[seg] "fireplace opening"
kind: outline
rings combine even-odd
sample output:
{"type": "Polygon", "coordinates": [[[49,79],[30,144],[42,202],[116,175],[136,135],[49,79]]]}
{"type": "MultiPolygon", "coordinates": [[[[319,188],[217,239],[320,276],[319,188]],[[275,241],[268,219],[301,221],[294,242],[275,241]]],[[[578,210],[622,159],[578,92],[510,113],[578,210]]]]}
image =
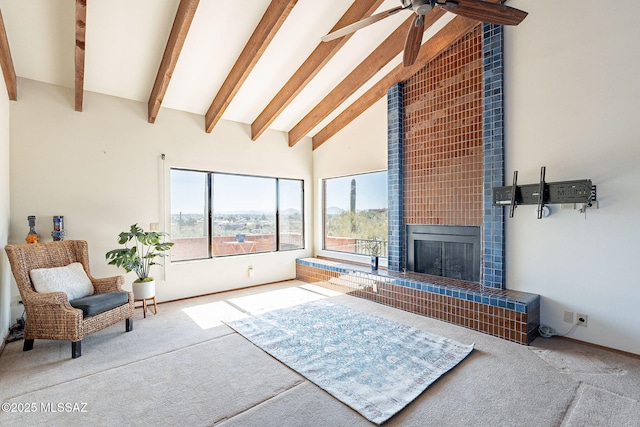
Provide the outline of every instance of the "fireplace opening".
{"type": "Polygon", "coordinates": [[[423,225],[407,225],[407,269],[410,271],[472,282],[480,282],[480,227],[470,226],[423,225]]]}

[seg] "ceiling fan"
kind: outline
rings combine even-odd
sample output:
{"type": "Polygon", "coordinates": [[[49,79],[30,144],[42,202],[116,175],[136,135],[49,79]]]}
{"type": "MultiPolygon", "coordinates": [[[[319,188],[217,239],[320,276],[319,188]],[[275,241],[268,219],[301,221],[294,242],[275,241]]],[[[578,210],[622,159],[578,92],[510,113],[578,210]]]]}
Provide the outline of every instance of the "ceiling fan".
{"type": "Polygon", "coordinates": [[[405,42],[403,58],[404,66],[410,66],[415,62],[421,46],[426,14],[438,7],[458,15],[489,23],[501,25],[518,25],[529,13],[498,3],[493,3],[481,0],[401,0],[401,6],[376,14],[346,26],[322,37],[322,41],[329,41],[344,36],[404,10],[411,9],[415,14],[405,42]]]}

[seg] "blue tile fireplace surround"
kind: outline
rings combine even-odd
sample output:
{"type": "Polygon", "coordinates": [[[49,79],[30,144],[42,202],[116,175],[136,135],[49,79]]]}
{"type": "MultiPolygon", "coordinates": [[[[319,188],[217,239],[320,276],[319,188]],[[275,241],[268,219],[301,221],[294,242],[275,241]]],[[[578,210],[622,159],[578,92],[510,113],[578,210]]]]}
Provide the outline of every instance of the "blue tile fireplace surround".
{"type": "Polygon", "coordinates": [[[504,207],[492,207],[492,188],[504,185],[503,90],[503,32],[501,26],[482,24],[482,80],[483,84],[482,137],[483,168],[482,187],[483,195],[481,272],[480,283],[470,282],[405,271],[407,259],[405,237],[406,225],[403,219],[403,148],[405,135],[404,116],[403,83],[395,84],[388,92],[388,165],[389,233],[388,270],[371,271],[368,267],[333,260],[314,258],[298,259],[296,265],[297,279],[345,291],[357,296],[466,327],[522,344],[529,344],[537,335],[540,317],[540,299],[539,295],[505,289],[504,262],[505,253],[504,228],[504,207]]]}

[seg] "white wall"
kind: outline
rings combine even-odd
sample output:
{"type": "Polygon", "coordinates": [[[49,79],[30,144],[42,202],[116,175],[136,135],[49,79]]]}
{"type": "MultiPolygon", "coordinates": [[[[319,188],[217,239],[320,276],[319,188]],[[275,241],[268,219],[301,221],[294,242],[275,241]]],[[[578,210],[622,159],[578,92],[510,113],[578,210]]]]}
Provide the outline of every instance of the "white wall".
{"type": "MultiPolygon", "coordinates": [[[[104,253],[117,247],[117,235],[135,222],[148,229],[150,223],[158,222],[169,228],[169,168],[174,167],[304,179],[306,196],[306,223],[311,224],[312,162],[311,141],[307,138],[291,149],[283,132],[268,132],[257,142],[250,141],[250,126],[222,120],[211,134],[204,133],[204,117],[168,109],[162,109],[155,124],[147,124],[145,104],[85,91],[84,112],[75,112],[73,108],[73,90],[20,78],[20,100],[11,107],[11,218],[10,241],[21,244],[28,231],[27,215],[37,215],[37,230],[43,241],[51,241],[52,215],[63,215],[68,239],[88,240],[92,274],[101,277],[125,273],[106,263],[104,253]],[[161,159],[162,152],[167,156],[164,165],[161,159]]],[[[295,258],[312,255],[312,233],[307,225],[306,250],[238,256],[180,263],[167,263],[165,270],[155,266],[152,275],[156,277],[158,301],[163,301],[288,279],[295,277],[295,258]],[[253,265],[254,275],[248,278],[247,265],[253,265]]],[[[135,276],[130,272],[126,277],[128,289],[135,276]]]]}
{"type": "Polygon", "coordinates": [[[360,262],[368,262],[368,258],[363,256],[350,256],[346,254],[322,250],[323,242],[322,179],[375,171],[387,170],[387,97],[385,96],[353,121],[322,145],[313,151],[314,211],[314,230],[315,254],[331,257],[338,257],[360,262]]]}
{"type": "Polygon", "coordinates": [[[566,332],[571,325],[562,321],[564,310],[588,314],[588,328],[578,327],[569,337],[609,347],[640,354],[640,322],[637,317],[640,304],[640,278],[638,274],[640,230],[638,224],[640,205],[637,185],[640,180],[640,133],[638,127],[640,88],[640,56],[638,52],[640,4],[635,2],[606,6],[601,3],[578,0],[511,0],[508,5],[528,11],[530,15],[517,27],[507,29],[505,35],[506,168],[508,177],[518,169],[518,184],[537,183],[541,166],[546,166],[546,178],[548,182],[578,179],[592,179],[598,190],[599,209],[587,211],[586,217],[573,210],[561,210],[559,206],[552,206],[553,213],[548,219],[536,220],[533,206],[518,206],[514,218],[507,219],[506,238],[507,288],[541,294],[541,321],[560,332],[566,332]]]}
{"type": "Polygon", "coordinates": [[[3,249],[8,241],[10,209],[10,183],[9,179],[10,173],[9,151],[10,143],[9,139],[10,135],[10,105],[7,94],[4,79],[0,75],[0,340],[6,336],[9,327],[12,323],[10,306],[11,300],[11,275],[6,254],[3,249]]]}

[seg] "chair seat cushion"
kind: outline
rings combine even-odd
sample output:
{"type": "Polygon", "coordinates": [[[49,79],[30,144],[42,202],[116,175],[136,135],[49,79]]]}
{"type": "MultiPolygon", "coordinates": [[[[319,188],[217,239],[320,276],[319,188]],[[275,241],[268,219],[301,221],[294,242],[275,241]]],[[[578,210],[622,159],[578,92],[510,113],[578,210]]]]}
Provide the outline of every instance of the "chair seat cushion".
{"type": "Polygon", "coordinates": [[[83,317],[87,317],[96,315],[127,303],[128,301],[128,293],[124,292],[110,292],[106,293],[96,294],[69,301],[70,305],[83,311],[83,317]]]}

